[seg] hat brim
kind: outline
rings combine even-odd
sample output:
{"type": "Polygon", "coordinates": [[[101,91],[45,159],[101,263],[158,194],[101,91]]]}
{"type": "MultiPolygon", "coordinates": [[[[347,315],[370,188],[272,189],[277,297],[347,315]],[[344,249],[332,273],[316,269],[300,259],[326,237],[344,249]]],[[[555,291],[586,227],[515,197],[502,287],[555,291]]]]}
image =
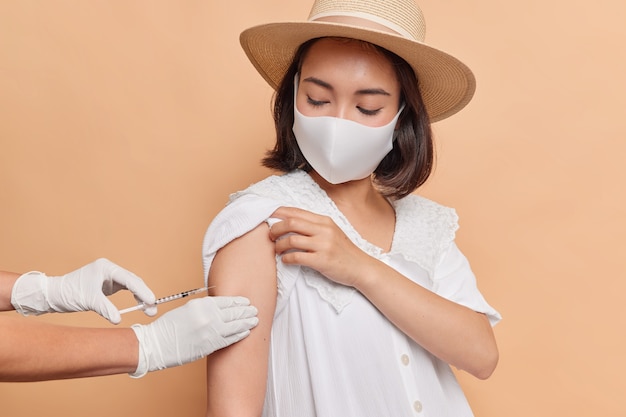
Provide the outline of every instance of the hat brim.
{"type": "Polygon", "coordinates": [[[244,30],[240,36],[240,43],[250,61],[272,88],[276,89],[287,70],[299,46],[309,40],[322,37],[344,37],[366,41],[384,48],[403,58],[414,70],[418,78],[421,94],[431,121],[435,122],[447,118],[462,109],[471,99],[475,90],[475,78],[470,69],[460,61],[447,53],[419,42],[386,32],[346,25],[326,22],[286,22],[260,25],[244,30]]]}

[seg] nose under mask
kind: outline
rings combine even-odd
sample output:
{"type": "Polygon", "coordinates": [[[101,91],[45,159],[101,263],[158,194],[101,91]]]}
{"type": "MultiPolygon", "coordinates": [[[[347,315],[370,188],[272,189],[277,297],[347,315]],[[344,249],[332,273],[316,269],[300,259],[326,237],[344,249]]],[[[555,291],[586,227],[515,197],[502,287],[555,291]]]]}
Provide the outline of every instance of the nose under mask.
{"type": "Polygon", "coordinates": [[[294,120],[293,131],[297,142],[304,156],[311,166],[329,183],[336,184],[365,178],[372,174],[380,162],[393,147],[394,133],[397,121],[404,105],[400,109],[396,115],[388,124],[378,127],[370,127],[350,120],[327,116],[310,117],[303,115],[299,112],[295,103],[295,97],[297,93],[298,80],[296,76],[294,87],[294,120]]]}

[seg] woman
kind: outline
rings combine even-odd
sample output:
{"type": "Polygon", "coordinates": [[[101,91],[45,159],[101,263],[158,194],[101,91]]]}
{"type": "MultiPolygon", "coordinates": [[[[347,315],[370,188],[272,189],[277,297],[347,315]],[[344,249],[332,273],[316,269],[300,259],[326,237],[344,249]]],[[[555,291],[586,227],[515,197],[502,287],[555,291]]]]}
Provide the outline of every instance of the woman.
{"type": "Polygon", "coordinates": [[[259,325],[247,339],[208,358],[208,416],[414,416],[471,416],[471,410],[448,364],[482,378],[490,377],[499,358],[491,326],[499,320],[499,314],[483,300],[467,261],[453,242],[458,218],[453,210],[412,194],[429,177],[434,162],[430,123],[459,111],[473,95],[474,79],[468,68],[452,57],[422,43],[423,23],[421,12],[411,0],[388,1],[382,9],[377,1],[317,1],[307,22],[262,25],[243,32],[241,42],[250,60],[276,91],[274,114],[277,133],[277,144],[264,160],[264,165],[285,173],[270,177],[232,196],[230,204],[216,217],[206,234],[204,252],[206,280],[222,294],[244,294],[259,308],[259,325]]]}

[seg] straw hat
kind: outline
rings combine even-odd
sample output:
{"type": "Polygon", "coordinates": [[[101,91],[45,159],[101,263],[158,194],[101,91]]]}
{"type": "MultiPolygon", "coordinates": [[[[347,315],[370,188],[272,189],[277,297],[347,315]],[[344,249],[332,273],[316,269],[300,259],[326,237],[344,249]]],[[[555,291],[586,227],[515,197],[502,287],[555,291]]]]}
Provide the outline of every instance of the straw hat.
{"type": "Polygon", "coordinates": [[[240,42],[247,56],[258,71],[271,86],[276,89],[288,68],[298,47],[306,41],[321,37],[346,37],[370,42],[391,51],[409,63],[417,75],[423,99],[432,122],[444,119],[461,110],[472,98],[475,88],[475,79],[470,69],[456,58],[424,43],[425,24],[422,12],[413,0],[315,0],[307,22],[293,22],[273,23],[256,26],[243,31],[240,36],[240,42]]]}

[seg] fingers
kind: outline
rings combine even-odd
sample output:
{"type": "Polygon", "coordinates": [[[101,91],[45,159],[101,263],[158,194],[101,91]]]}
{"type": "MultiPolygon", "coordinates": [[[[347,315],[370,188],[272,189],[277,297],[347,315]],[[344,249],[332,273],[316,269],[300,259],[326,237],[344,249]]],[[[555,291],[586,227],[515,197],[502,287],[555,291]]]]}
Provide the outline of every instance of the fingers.
{"type": "Polygon", "coordinates": [[[310,211],[294,207],[282,206],[273,212],[271,216],[276,218],[283,219],[290,217],[298,217],[305,218],[309,215],[316,215],[310,212],[310,211]]]}
{"type": "Polygon", "coordinates": [[[255,317],[251,318],[231,321],[223,324],[220,328],[221,334],[223,338],[231,344],[244,338],[249,335],[251,331],[258,323],[258,318],[255,317]]]}
{"type": "Polygon", "coordinates": [[[272,223],[272,227],[276,224],[285,224],[284,220],[304,220],[309,222],[313,222],[319,215],[313,213],[309,211],[293,207],[282,206],[275,210],[270,217],[274,220],[272,223]],[[280,222],[281,219],[284,222],[280,222]]]}
{"type": "Polygon", "coordinates": [[[283,206],[274,211],[270,218],[272,219],[269,232],[269,236],[271,240],[275,241],[288,234],[298,234],[306,236],[311,236],[316,233],[320,226],[325,226],[335,224],[329,217],[321,215],[305,210],[293,207],[287,207],[283,206]],[[278,220],[282,219],[282,221],[275,221],[278,220]]]}
{"type": "Polygon", "coordinates": [[[247,330],[239,333],[231,334],[229,336],[225,336],[223,339],[225,343],[225,347],[235,343],[243,339],[249,335],[251,330],[247,330]]]}
{"type": "Polygon", "coordinates": [[[297,251],[310,252],[320,243],[317,239],[310,239],[320,235],[325,230],[330,230],[323,227],[322,220],[316,219],[317,223],[299,218],[290,218],[285,220],[275,223],[270,227],[268,236],[271,241],[275,242],[275,249],[277,254],[282,255],[297,251]]]}
{"type": "Polygon", "coordinates": [[[251,306],[247,298],[239,296],[206,296],[204,297],[195,299],[188,302],[182,307],[188,309],[191,315],[199,314],[205,317],[209,317],[213,314],[222,321],[226,323],[237,320],[252,319],[256,320],[256,316],[258,313],[257,307],[251,306]]]}
{"type": "MultiPolygon", "coordinates": [[[[100,258],[92,264],[100,277],[102,284],[102,291],[105,296],[113,294],[120,290],[125,289],[130,291],[138,303],[144,303],[151,306],[144,309],[144,313],[149,316],[154,316],[158,313],[155,305],[156,297],[143,280],[133,273],[110,261],[104,258],[100,258]]],[[[96,311],[114,324],[118,324],[121,320],[119,312],[107,298],[103,297],[101,303],[106,304],[106,307],[99,308],[103,311],[96,311]]],[[[100,307],[94,307],[95,310],[100,307]]]]}
{"type": "Polygon", "coordinates": [[[111,301],[104,297],[103,297],[100,305],[94,305],[94,311],[111,322],[113,324],[119,324],[121,321],[121,316],[118,310],[111,301]]]}
{"type": "MultiPolygon", "coordinates": [[[[119,287],[124,288],[130,291],[138,302],[143,302],[150,305],[155,303],[156,299],[154,294],[141,278],[129,271],[107,260],[109,264],[106,270],[107,278],[116,283],[119,287]]],[[[156,308],[148,308],[145,313],[151,316],[156,314],[156,308]]]]}
{"type": "Polygon", "coordinates": [[[248,298],[239,296],[216,296],[211,298],[220,309],[224,309],[229,307],[244,306],[249,306],[250,302],[248,298]]]}
{"type": "Polygon", "coordinates": [[[238,306],[236,307],[231,307],[225,308],[221,310],[221,317],[223,321],[227,323],[232,321],[246,319],[251,318],[255,318],[259,311],[253,306],[238,306]]]}
{"type": "Polygon", "coordinates": [[[214,304],[219,310],[219,317],[223,323],[222,332],[224,336],[242,332],[250,329],[254,327],[259,323],[257,317],[258,311],[256,307],[252,306],[247,298],[239,296],[215,296],[211,297],[207,296],[202,299],[192,300],[188,304],[195,302],[199,305],[203,305],[214,304]]]}
{"type": "Polygon", "coordinates": [[[156,316],[157,312],[158,312],[157,307],[155,304],[154,306],[150,306],[146,307],[143,311],[146,315],[151,317],[156,316]]]}
{"type": "Polygon", "coordinates": [[[249,305],[250,303],[247,298],[238,296],[233,297],[225,296],[213,296],[215,297],[210,297],[220,309],[220,316],[224,323],[228,323],[235,322],[234,327],[230,332],[238,332],[255,327],[259,320],[256,317],[258,311],[256,307],[249,305]],[[236,327],[238,322],[244,327],[236,327]]]}
{"type": "Polygon", "coordinates": [[[313,223],[309,220],[307,220],[302,218],[290,217],[284,220],[273,223],[269,230],[269,236],[270,240],[275,241],[279,240],[284,237],[295,234],[307,236],[311,235],[312,231],[311,226],[313,223]]]}

